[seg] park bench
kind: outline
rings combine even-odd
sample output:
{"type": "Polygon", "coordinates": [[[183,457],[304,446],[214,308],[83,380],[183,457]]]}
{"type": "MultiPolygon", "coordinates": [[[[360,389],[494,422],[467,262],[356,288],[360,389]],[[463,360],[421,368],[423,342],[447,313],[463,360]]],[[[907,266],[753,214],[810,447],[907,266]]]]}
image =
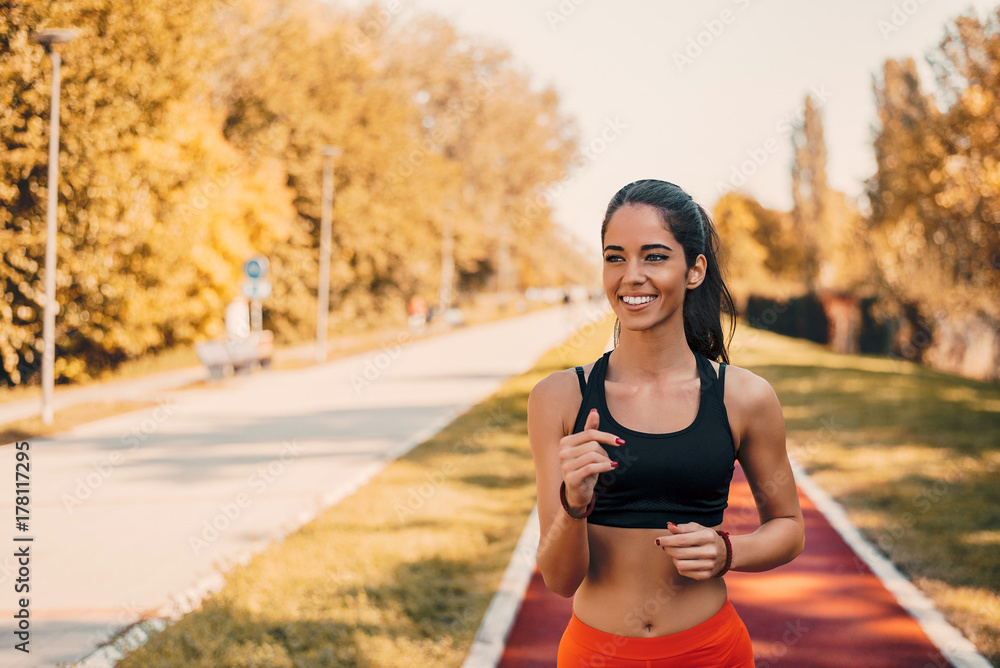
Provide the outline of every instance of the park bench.
{"type": "Polygon", "coordinates": [[[212,379],[219,379],[228,373],[247,373],[257,368],[269,369],[273,352],[273,331],[264,330],[259,332],[254,332],[245,337],[231,337],[225,340],[208,341],[196,345],[196,351],[200,360],[207,368],[212,379]]]}

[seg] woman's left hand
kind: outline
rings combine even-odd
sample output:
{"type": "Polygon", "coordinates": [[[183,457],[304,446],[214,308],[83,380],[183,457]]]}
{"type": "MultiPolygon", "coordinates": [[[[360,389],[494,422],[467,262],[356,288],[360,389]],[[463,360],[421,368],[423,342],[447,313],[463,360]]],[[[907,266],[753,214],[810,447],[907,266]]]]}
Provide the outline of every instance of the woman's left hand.
{"type": "Polygon", "coordinates": [[[711,578],[724,567],[727,555],[725,541],[716,531],[693,522],[677,525],[671,522],[666,526],[671,533],[656,538],[656,543],[673,561],[675,567],[680,575],[697,580],[706,580],[711,578]]]}

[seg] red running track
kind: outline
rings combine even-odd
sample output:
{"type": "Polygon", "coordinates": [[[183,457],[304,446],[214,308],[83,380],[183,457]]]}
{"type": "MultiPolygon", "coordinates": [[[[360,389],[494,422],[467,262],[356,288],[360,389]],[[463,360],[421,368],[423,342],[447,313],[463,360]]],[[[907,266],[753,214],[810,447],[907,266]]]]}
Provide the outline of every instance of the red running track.
{"type": "MultiPolygon", "coordinates": [[[[900,606],[892,595],[799,489],[806,530],[806,549],[794,562],[765,573],[731,573],[726,576],[729,596],[751,634],[757,668],[941,668],[953,665],[933,645],[914,618],[900,606]]],[[[571,614],[572,599],[564,599],[548,591],[536,569],[511,633],[499,668],[554,668],[558,643],[571,614]]],[[[757,527],[757,513],[742,470],[737,466],[723,527],[734,533],[749,533],[757,527]]]]}

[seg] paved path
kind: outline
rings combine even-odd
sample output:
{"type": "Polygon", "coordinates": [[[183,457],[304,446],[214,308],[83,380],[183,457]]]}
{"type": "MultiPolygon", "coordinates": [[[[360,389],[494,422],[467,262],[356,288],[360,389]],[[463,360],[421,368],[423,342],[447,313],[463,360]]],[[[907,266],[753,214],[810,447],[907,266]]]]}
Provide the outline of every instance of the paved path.
{"type": "Polygon", "coordinates": [[[231,379],[214,387],[163,394],[157,407],[92,423],[56,437],[31,441],[30,531],[23,534],[14,530],[14,446],[0,447],[0,467],[8,481],[8,493],[0,497],[0,517],[11,523],[0,558],[0,617],[4,618],[0,657],[1,666],[47,666],[79,660],[114,632],[146,610],[160,616],[186,607],[184,591],[198,597],[199,587],[219,581],[215,563],[229,563],[293,529],[358,487],[390,460],[427,437],[494,390],[509,376],[527,369],[543,352],[567,338],[577,323],[560,307],[373,351],[318,366],[231,379]],[[13,557],[15,546],[30,545],[30,656],[14,651],[11,630],[17,598],[13,590],[18,565],[13,557]],[[33,543],[15,543],[14,536],[33,536],[33,543]]]}
{"type": "MultiPolygon", "coordinates": [[[[898,602],[801,490],[800,494],[806,525],[807,548],[794,562],[765,573],[734,572],[725,576],[731,600],[746,624],[752,638],[757,668],[942,668],[952,665],[929,639],[920,625],[898,602]]],[[[535,572],[511,631],[499,668],[554,668],[558,643],[571,614],[572,599],[562,599],[546,589],[539,573],[535,572]]],[[[738,466],[724,525],[733,533],[747,533],[756,528],[756,512],[748,485],[738,466]]],[[[979,656],[970,653],[967,665],[984,665],[979,656]]]]}

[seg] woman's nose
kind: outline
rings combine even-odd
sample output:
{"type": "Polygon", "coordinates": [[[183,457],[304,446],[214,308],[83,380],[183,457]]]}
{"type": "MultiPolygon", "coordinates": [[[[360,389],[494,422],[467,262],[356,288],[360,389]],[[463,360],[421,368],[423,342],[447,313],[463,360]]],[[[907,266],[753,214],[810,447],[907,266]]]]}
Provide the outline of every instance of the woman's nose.
{"type": "Polygon", "coordinates": [[[623,282],[639,284],[645,281],[645,276],[643,271],[641,262],[635,261],[627,261],[623,278],[623,282]]]}

